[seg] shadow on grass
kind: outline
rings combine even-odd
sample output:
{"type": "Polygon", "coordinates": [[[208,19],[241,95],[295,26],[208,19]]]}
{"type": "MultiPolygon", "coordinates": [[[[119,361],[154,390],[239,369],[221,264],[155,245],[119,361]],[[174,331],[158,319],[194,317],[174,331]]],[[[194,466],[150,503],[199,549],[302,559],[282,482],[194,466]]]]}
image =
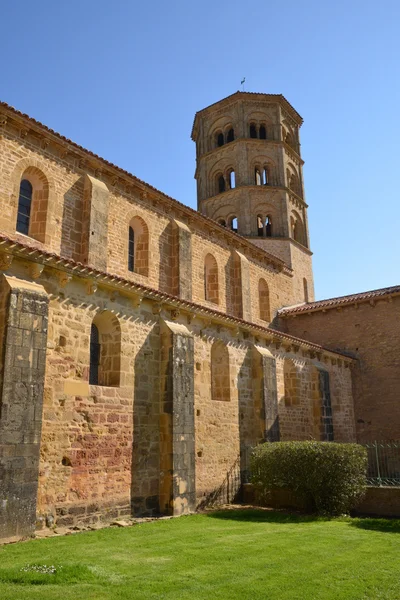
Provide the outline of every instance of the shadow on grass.
{"type": "Polygon", "coordinates": [[[377,531],[387,533],[400,533],[400,519],[378,518],[379,517],[374,518],[354,518],[350,520],[349,524],[353,527],[355,527],[366,530],[377,531]]]}
{"type": "Polygon", "coordinates": [[[240,509],[216,510],[206,514],[207,517],[217,519],[250,522],[257,522],[289,524],[304,523],[320,521],[330,521],[329,517],[324,517],[316,515],[310,514],[291,513],[283,511],[244,508],[240,509]]]}

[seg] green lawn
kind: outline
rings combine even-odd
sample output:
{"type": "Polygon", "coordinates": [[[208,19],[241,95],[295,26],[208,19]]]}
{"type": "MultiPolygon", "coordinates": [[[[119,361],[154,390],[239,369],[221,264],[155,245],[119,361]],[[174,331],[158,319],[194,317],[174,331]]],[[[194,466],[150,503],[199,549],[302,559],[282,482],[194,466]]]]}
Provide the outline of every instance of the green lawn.
{"type": "Polygon", "coordinates": [[[223,600],[326,600],[400,599],[400,522],[380,519],[340,519],[328,520],[288,515],[284,513],[245,509],[224,511],[146,523],[123,529],[112,528],[57,538],[37,540],[0,547],[0,599],[83,600],[124,599],[223,600]],[[55,565],[56,573],[46,574],[23,570],[28,565],[55,565]]]}

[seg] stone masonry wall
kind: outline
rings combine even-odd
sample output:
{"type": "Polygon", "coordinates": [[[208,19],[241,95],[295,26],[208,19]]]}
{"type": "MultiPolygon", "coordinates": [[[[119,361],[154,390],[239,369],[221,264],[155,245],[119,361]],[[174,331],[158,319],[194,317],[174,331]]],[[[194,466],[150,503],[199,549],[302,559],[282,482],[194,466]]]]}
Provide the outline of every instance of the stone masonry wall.
{"type": "Polygon", "coordinates": [[[239,239],[232,240],[217,223],[197,221],[195,216],[187,218],[179,211],[179,206],[165,207],[161,195],[148,186],[148,191],[141,191],[138,186],[126,186],[117,178],[106,175],[95,169],[88,170],[87,162],[73,159],[71,154],[61,150],[52,143],[39,145],[35,136],[20,137],[19,130],[9,125],[0,136],[0,200],[2,208],[0,219],[0,231],[30,245],[102,269],[136,282],[207,305],[204,295],[204,257],[210,251],[218,262],[220,295],[218,310],[234,313],[235,309],[230,303],[232,282],[230,263],[232,251],[238,250],[248,260],[251,277],[251,310],[246,311],[248,315],[256,312],[258,282],[253,279],[264,277],[273,288],[276,299],[273,309],[294,303],[292,276],[286,271],[279,272],[261,258],[256,258],[239,239]],[[16,233],[15,228],[20,184],[21,178],[32,171],[45,180],[48,191],[45,240],[16,233]],[[128,271],[128,225],[134,217],[142,218],[149,230],[148,275],[128,271]],[[169,273],[170,265],[179,265],[178,284],[174,273],[169,273]],[[174,232],[177,223],[183,223],[178,232],[174,232]],[[174,241],[178,237],[179,245],[174,241]]]}
{"type": "MultiPolygon", "coordinates": [[[[328,310],[326,312],[318,311],[286,318],[281,320],[281,324],[285,331],[313,342],[324,344],[334,349],[351,352],[359,359],[353,371],[353,384],[355,415],[358,441],[363,442],[374,440],[391,440],[399,438],[400,426],[400,404],[398,398],[400,382],[400,298],[395,296],[371,303],[367,302],[328,310]]],[[[340,404],[341,383],[337,381],[334,385],[339,386],[336,396],[340,404]]]]}
{"type": "Polygon", "coordinates": [[[41,436],[43,389],[46,355],[48,296],[40,285],[31,284],[11,277],[3,277],[1,283],[1,297],[3,328],[2,371],[0,411],[0,539],[29,536],[33,534],[35,527],[39,464],[39,449],[41,436]]]}

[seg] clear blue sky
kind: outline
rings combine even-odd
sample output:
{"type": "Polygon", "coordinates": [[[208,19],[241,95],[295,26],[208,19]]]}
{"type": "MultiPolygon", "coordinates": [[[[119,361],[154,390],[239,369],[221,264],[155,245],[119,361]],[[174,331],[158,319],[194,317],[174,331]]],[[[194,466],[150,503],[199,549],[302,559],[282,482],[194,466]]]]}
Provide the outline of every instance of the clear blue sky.
{"type": "Polygon", "coordinates": [[[321,0],[248,2],[235,0],[122,1],[86,0],[50,1],[4,0],[1,9],[1,54],[0,98],[188,205],[196,207],[195,148],[189,136],[195,112],[239,89],[241,77],[246,76],[246,91],[284,94],[305,120],[301,134],[306,189],[317,299],[398,284],[400,175],[399,170],[400,108],[400,2],[396,0],[321,0]]]}

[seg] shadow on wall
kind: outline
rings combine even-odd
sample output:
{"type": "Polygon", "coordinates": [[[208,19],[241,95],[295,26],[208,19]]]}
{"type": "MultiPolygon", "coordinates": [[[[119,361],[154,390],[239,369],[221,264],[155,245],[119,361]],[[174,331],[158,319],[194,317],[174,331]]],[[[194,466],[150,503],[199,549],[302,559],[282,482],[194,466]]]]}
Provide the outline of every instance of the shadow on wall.
{"type": "Polygon", "coordinates": [[[168,294],[174,295],[178,295],[177,282],[177,273],[176,273],[178,266],[178,256],[174,256],[174,233],[172,223],[169,223],[162,232],[159,238],[159,255],[160,259],[159,266],[159,290],[168,294]]]}
{"type": "Polygon", "coordinates": [[[227,473],[225,478],[220,486],[216,488],[211,492],[201,501],[197,507],[197,510],[203,510],[217,505],[233,503],[241,500],[240,496],[241,492],[241,457],[239,455],[227,473]]]}
{"type": "Polygon", "coordinates": [[[159,391],[160,333],[160,328],[158,322],[148,336],[136,356],[134,370],[135,376],[133,406],[133,435],[131,473],[131,511],[134,516],[150,516],[159,514],[160,458],[160,427],[159,423],[160,413],[159,391]]]}
{"type": "Polygon", "coordinates": [[[65,193],[64,198],[61,232],[61,236],[60,253],[62,257],[69,258],[76,261],[82,262],[83,247],[82,247],[84,208],[84,181],[82,177],[65,193]]]}

